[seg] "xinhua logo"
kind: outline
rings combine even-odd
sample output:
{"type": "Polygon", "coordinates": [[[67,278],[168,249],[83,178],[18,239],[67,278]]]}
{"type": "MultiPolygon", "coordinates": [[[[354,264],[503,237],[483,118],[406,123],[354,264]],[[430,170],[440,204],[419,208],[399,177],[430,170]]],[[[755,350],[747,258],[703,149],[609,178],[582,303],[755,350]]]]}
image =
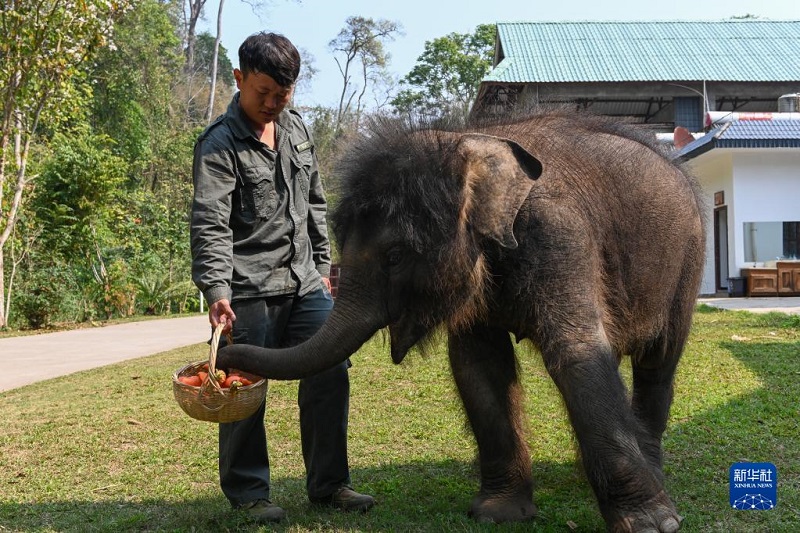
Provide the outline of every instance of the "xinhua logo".
{"type": "Polygon", "coordinates": [[[778,474],[775,465],[771,463],[736,463],[731,466],[729,471],[730,491],[730,504],[732,508],[739,510],[772,510],[777,504],[777,494],[778,474]]]}

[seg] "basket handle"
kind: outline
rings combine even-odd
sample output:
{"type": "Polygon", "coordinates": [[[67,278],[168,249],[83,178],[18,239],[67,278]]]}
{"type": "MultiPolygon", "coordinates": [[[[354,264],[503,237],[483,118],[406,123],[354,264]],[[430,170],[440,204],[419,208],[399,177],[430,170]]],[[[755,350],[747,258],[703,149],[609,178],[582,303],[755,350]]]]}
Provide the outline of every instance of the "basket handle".
{"type": "MultiPolygon", "coordinates": [[[[216,376],[216,360],[221,334],[225,324],[221,322],[217,326],[213,332],[210,344],[209,355],[209,373],[207,382],[202,384],[199,395],[202,395],[209,383],[220,393],[224,395],[225,394],[216,376]]],[[[229,344],[234,344],[230,333],[225,336],[229,344]]]]}

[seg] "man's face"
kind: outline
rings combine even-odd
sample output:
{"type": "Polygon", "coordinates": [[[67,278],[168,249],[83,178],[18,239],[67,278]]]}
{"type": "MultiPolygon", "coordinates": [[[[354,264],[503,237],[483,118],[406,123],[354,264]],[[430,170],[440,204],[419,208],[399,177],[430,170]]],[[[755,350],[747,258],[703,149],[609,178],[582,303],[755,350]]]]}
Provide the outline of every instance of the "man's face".
{"type": "Polygon", "coordinates": [[[239,105],[253,125],[259,128],[275,120],[291,99],[294,87],[284,87],[278,84],[273,78],[266,74],[258,72],[251,72],[246,75],[238,69],[234,69],[234,74],[239,91],[240,89],[239,105]]]}

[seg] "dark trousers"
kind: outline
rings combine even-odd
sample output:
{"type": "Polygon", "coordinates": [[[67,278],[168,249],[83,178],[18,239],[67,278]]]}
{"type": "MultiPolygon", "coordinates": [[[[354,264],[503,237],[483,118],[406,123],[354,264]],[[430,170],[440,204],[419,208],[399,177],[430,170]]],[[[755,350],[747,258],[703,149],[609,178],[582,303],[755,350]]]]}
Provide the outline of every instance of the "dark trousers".
{"type": "MultiPolygon", "coordinates": [[[[302,449],[307,476],[307,491],[310,499],[329,497],[339,487],[350,484],[347,456],[347,433],[349,402],[349,360],[335,367],[300,381],[298,395],[302,449]]],[[[232,302],[232,308],[237,317],[233,329],[233,342],[268,347],[283,347],[298,344],[314,335],[327,318],[333,305],[332,298],[326,290],[321,289],[302,297],[288,296],[246,299],[232,302]]],[[[258,499],[270,499],[270,474],[266,433],[264,423],[265,403],[255,414],[243,421],[219,424],[219,468],[221,489],[234,507],[258,499]]]]}

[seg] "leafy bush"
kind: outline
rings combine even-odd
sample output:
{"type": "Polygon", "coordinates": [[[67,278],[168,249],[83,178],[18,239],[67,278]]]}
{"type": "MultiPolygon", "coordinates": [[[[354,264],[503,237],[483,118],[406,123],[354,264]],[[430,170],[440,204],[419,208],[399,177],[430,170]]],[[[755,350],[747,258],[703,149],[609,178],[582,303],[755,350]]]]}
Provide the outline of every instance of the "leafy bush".
{"type": "Polygon", "coordinates": [[[21,285],[16,288],[12,302],[15,310],[26,322],[27,326],[36,329],[47,327],[59,316],[72,278],[68,268],[63,265],[54,265],[49,267],[27,271],[21,280],[21,285]]]}
{"type": "Polygon", "coordinates": [[[137,292],[138,309],[145,315],[155,315],[168,314],[174,311],[181,312],[185,311],[187,299],[194,292],[193,285],[189,279],[178,282],[171,282],[167,273],[159,271],[152,271],[139,277],[135,281],[137,292]]]}

